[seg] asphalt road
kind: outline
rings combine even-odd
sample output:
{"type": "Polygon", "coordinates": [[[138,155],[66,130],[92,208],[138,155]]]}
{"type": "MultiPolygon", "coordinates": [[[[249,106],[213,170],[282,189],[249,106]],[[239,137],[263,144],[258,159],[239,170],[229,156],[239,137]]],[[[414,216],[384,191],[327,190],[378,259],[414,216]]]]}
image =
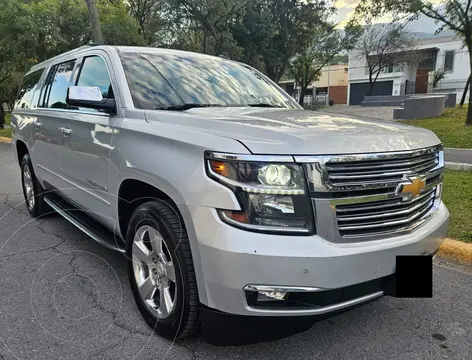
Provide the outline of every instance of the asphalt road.
{"type": "Polygon", "coordinates": [[[216,347],[205,342],[200,334],[182,342],[174,343],[155,336],[142,319],[136,308],[129,289],[123,257],[98,245],[58,215],[50,215],[38,220],[32,220],[27,213],[20,187],[19,168],[13,161],[9,144],[0,144],[0,359],[239,359],[472,359],[472,269],[444,263],[434,266],[434,299],[398,299],[385,297],[378,301],[317,323],[308,331],[282,340],[240,347],[216,347]]]}

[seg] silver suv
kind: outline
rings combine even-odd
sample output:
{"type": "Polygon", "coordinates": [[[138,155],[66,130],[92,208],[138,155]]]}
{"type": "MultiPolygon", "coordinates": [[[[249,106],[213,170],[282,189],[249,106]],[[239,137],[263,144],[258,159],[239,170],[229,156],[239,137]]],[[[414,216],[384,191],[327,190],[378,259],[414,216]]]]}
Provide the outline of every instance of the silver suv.
{"type": "Polygon", "coordinates": [[[101,244],[126,254],[132,291],[143,318],[165,338],[186,337],[197,327],[202,309],[247,316],[301,316],[325,314],[376,299],[384,294],[386,283],[395,275],[397,255],[433,255],[446,236],[449,214],[441,200],[444,158],[439,138],[427,130],[396,124],[306,111],[266,76],[245,64],[201,54],[153,48],[103,46],[85,46],[36,65],[26,75],[12,115],[13,151],[20,165],[26,206],[33,217],[54,210],[101,244]]]}

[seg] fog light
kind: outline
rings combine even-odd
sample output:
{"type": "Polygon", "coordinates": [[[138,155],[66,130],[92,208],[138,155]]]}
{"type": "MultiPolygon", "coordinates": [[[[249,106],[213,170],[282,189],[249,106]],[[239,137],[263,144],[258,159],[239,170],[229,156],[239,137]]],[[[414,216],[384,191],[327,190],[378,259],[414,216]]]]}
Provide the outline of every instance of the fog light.
{"type": "Polygon", "coordinates": [[[257,294],[257,300],[258,302],[271,301],[278,301],[285,300],[287,294],[286,292],[270,291],[258,291],[257,294]]]}

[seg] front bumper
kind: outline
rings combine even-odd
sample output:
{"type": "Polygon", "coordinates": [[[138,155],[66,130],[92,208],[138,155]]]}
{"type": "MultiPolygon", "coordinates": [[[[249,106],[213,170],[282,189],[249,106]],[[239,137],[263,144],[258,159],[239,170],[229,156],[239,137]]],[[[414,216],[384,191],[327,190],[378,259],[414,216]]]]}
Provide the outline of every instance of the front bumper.
{"type": "Polygon", "coordinates": [[[329,242],[318,236],[284,236],[253,233],[231,227],[220,220],[214,209],[200,206],[188,205],[194,225],[200,256],[202,275],[199,279],[204,279],[204,286],[199,286],[200,293],[204,288],[205,294],[201,298],[204,305],[228,313],[240,315],[277,316],[316,315],[337,310],[371,300],[382,295],[382,291],[377,291],[346,301],[317,308],[301,309],[276,309],[260,308],[248,305],[244,287],[251,284],[282,286],[316,287],[326,291],[348,287],[382,278],[387,278],[395,272],[396,255],[429,255],[436,251],[446,236],[449,218],[449,212],[442,203],[435,214],[423,225],[412,233],[381,240],[358,243],[341,244],[329,242]]]}

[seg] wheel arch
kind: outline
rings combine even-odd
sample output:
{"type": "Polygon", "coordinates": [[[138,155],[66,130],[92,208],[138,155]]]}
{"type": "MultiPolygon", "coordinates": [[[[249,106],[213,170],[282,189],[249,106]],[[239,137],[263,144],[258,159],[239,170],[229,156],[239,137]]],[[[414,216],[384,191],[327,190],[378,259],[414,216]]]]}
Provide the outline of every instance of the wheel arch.
{"type": "Polygon", "coordinates": [[[29,151],[27,145],[21,140],[16,140],[16,153],[19,166],[21,163],[21,161],[24,156],[24,155],[29,154],[29,151]]]}
{"type": "Polygon", "coordinates": [[[200,254],[197,240],[192,218],[188,208],[181,198],[176,198],[175,193],[169,195],[169,191],[165,191],[148,181],[134,177],[127,177],[120,182],[117,193],[117,212],[118,218],[119,231],[124,239],[126,239],[126,234],[129,221],[135,209],[144,202],[155,200],[163,200],[169,203],[173,207],[186,229],[190,244],[200,300],[200,302],[206,303],[207,298],[206,293],[200,254]]]}

